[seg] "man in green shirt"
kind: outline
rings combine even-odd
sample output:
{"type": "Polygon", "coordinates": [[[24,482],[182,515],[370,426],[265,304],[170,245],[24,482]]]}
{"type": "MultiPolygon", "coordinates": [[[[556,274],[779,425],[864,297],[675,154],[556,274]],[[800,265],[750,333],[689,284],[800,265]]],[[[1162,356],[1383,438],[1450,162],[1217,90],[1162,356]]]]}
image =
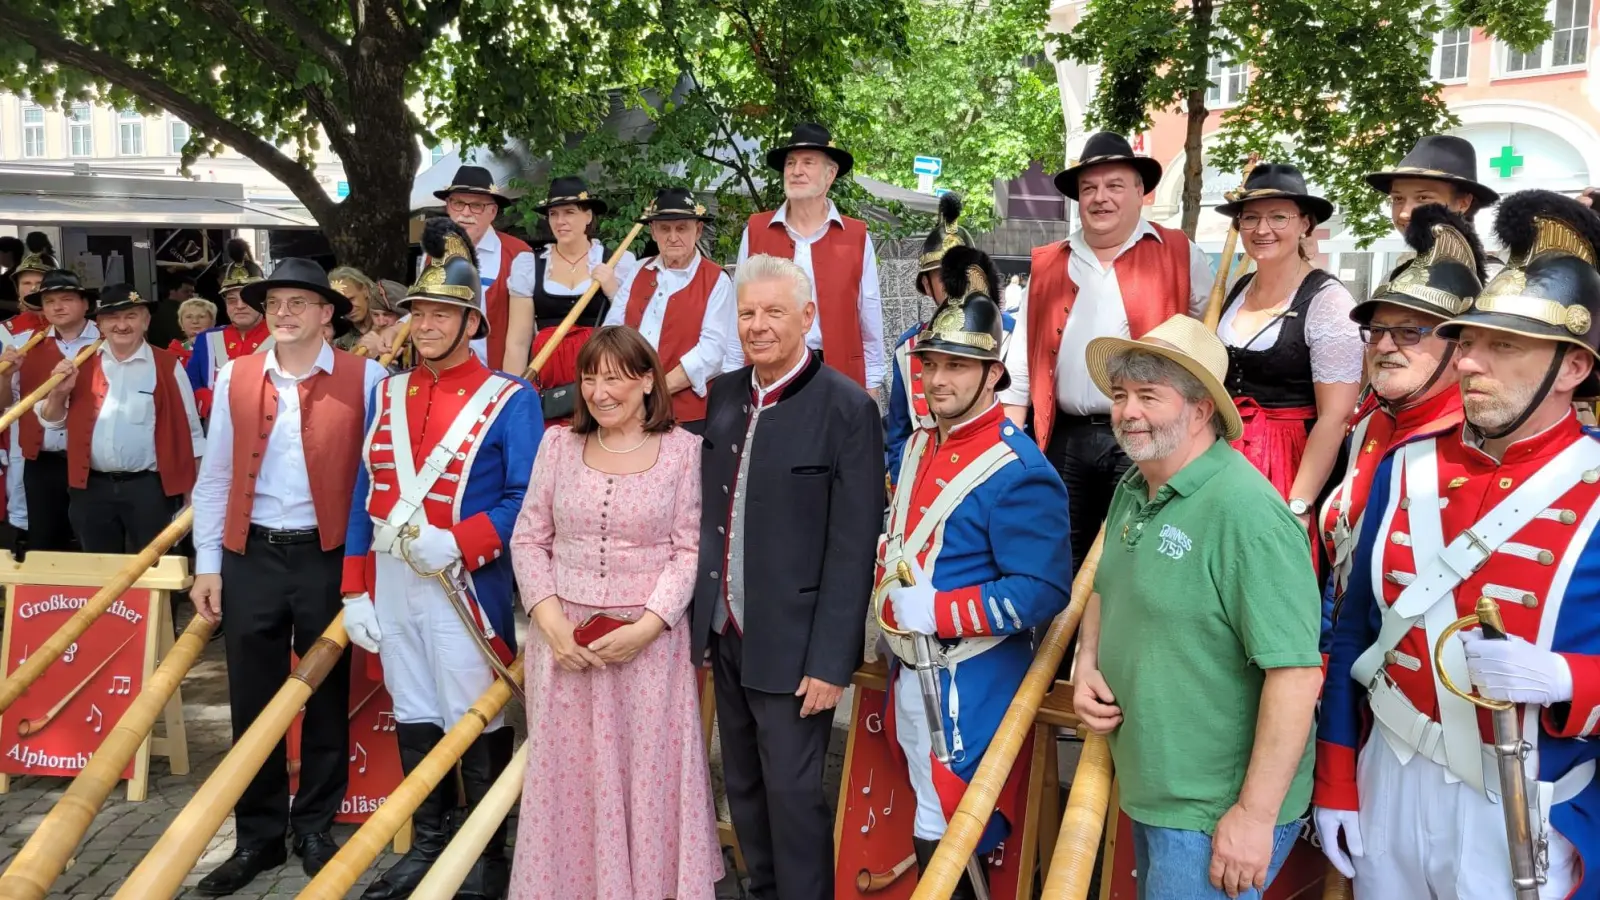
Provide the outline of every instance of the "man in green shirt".
{"type": "Polygon", "coordinates": [[[1121,808],[1132,820],[1140,900],[1260,897],[1289,853],[1309,804],[1313,764],[1312,718],[1322,679],[1319,654],[1320,602],[1306,531],[1267,480],[1227,443],[1242,431],[1238,413],[1223,385],[1228,363],[1227,349],[1202,323],[1179,315],[1135,341],[1099,337],[1088,346],[1088,368],[1098,387],[1111,397],[1114,436],[1135,464],[1118,485],[1110,508],[1095,588],[1081,623],[1075,680],[1074,708],[1088,728],[1107,736],[1119,779],[1121,808]]]}

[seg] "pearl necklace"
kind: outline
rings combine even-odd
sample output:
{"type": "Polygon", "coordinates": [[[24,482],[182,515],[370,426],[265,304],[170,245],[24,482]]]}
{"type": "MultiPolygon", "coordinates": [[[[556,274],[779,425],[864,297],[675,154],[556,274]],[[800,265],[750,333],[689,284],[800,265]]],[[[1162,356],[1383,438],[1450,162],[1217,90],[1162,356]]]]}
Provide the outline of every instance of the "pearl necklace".
{"type": "Polygon", "coordinates": [[[648,432],[637,444],[630,448],[623,450],[615,450],[606,445],[603,437],[598,430],[595,432],[597,441],[601,449],[612,454],[622,455],[636,451],[641,448],[647,443],[651,436],[648,432]]]}

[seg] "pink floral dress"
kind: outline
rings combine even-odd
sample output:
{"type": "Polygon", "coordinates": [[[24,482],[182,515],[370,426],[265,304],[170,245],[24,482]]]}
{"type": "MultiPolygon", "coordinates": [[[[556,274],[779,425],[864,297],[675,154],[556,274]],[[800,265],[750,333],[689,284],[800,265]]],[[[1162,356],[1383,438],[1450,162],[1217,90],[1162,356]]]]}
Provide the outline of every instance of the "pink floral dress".
{"type": "Polygon", "coordinates": [[[527,640],[526,673],[529,750],[511,889],[514,900],[711,900],[722,871],[686,616],[696,571],[700,505],[700,439],[680,429],[662,435],[657,463],[646,472],[614,476],[588,467],[583,460],[584,436],[556,426],[543,436],[524,505],[511,542],[512,560],[525,605],[557,595],[567,617],[577,624],[599,611],[636,618],[648,609],[667,622],[670,628],[629,663],[573,673],[560,668],[536,629],[527,640]]]}

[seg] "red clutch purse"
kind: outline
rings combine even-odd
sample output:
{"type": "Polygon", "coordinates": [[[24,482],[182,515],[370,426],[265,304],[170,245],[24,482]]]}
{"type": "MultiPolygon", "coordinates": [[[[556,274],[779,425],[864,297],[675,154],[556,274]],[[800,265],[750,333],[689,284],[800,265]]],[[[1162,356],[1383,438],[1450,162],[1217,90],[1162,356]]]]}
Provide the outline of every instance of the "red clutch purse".
{"type": "Polygon", "coordinates": [[[632,620],[604,613],[598,613],[591,616],[575,628],[573,635],[575,643],[586,647],[603,636],[625,625],[633,624],[632,620]]]}

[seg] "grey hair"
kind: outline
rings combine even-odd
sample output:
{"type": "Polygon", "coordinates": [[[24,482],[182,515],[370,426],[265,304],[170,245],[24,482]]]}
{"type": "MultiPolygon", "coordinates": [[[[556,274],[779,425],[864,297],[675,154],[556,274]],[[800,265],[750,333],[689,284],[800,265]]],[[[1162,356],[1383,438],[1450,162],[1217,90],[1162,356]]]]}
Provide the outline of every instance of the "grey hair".
{"type": "Polygon", "coordinates": [[[178,311],[179,318],[192,310],[198,310],[207,314],[215,325],[218,313],[218,309],[215,303],[203,297],[193,297],[180,304],[178,311]]]}
{"type": "MultiPolygon", "coordinates": [[[[1112,356],[1107,363],[1107,382],[1112,385],[1124,382],[1163,384],[1170,386],[1180,394],[1188,404],[1196,404],[1203,400],[1215,400],[1202,382],[1181,365],[1168,357],[1147,351],[1130,350],[1112,356]]],[[[1227,432],[1220,410],[1214,410],[1210,423],[1214,433],[1220,440],[1227,432]]]]}
{"type": "Polygon", "coordinates": [[[812,282],[803,269],[791,260],[766,254],[759,254],[751,257],[737,267],[735,282],[736,297],[741,296],[746,286],[754,283],[772,281],[785,281],[789,283],[797,309],[803,310],[806,304],[811,302],[813,294],[812,282]]]}

